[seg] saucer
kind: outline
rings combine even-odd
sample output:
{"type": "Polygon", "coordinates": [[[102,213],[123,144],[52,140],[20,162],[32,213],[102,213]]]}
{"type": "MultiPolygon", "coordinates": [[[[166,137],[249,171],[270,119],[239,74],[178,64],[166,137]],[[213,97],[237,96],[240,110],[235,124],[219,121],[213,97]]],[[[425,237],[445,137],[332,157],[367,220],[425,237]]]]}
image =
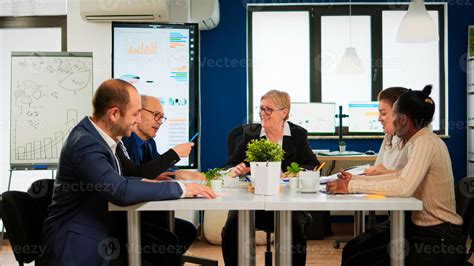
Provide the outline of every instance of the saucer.
{"type": "Polygon", "coordinates": [[[314,193],[318,192],[318,189],[314,188],[315,189],[307,189],[300,188],[296,189],[298,192],[303,193],[314,193]]]}

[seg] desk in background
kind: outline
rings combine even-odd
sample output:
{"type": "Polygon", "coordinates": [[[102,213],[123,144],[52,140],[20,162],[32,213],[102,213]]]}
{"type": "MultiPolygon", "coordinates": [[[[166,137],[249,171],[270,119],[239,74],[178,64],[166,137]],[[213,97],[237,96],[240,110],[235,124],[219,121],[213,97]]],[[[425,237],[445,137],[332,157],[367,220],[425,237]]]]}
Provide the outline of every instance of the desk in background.
{"type": "Polygon", "coordinates": [[[364,155],[366,154],[358,155],[336,156],[326,156],[317,154],[317,158],[321,163],[326,161],[326,165],[323,168],[321,172],[323,176],[331,175],[337,172],[341,169],[347,168],[353,166],[360,165],[369,164],[373,165],[376,161],[377,155],[364,155]]]}

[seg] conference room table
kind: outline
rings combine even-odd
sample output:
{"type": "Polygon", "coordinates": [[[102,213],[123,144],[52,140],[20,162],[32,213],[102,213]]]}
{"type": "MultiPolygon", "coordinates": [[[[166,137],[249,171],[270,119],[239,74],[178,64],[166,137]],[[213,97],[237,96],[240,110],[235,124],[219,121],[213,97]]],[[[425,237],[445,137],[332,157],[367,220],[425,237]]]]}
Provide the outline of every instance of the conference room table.
{"type": "Polygon", "coordinates": [[[405,226],[404,211],[415,211],[423,209],[422,201],[411,197],[407,198],[386,197],[382,198],[372,198],[362,194],[345,194],[331,195],[320,192],[316,193],[301,193],[295,190],[285,189],[279,195],[271,196],[265,196],[265,210],[276,212],[275,227],[275,256],[276,265],[291,265],[291,251],[292,227],[291,211],[329,211],[333,210],[358,211],[375,211],[384,210],[390,212],[391,232],[390,251],[391,265],[404,265],[405,251],[405,226]]]}
{"type": "MultiPolygon", "coordinates": [[[[291,264],[292,226],[291,211],[309,210],[318,211],[338,210],[369,211],[385,210],[390,212],[391,226],[391,234],[390,249],[391,265],[404,265],[405,249],[405,236],[404,211],[413,211],[422,210],[423,205],[420,200],[413,198],[403,198],[387,197],[374,199],[361,194],[329,195],[321,192],[315,193],[301,193],[284,186],[280,194],[272,196],[262,196],[251,193],[244,189],[224,189],[216,199],[197,198],[150,202],[122,207],[109,203],[109,211],[126,211],[128,224],[128,242],[131,247],[140,247],[140,217],[139,212],[144,211],[183,210],[238,210],[238,248],[239,265],[246,266],[255,266],[255,231],[254,210],[261,210],[275,211],[275,259],[276,265],[286,266],[291,264]]],[[[129,265],[141,265],[140,249],[129,248],[129,265]]]]}
{"type": "Polygon", "coordinates": [[[128,245],[133,248],[129,248],[129,265],[141,265],[140,244],[140,217],[139,212],[143,211],[204,210],[238,210],[238,241],[239,245],[238,254],[239,258],[247,258],[241,261],[240,265],[255,265],[255,227],[254,210],[264,210],[264,204],[265,196],[257,195],[249,192],[245,189],[237,189],[225,189],[217,194],[220,196],[214,199],[199,198],[186,198],[174,200],[157,201],[149,202],[122,207],[109,203],[109,211],[127,211],[128,245]]]}

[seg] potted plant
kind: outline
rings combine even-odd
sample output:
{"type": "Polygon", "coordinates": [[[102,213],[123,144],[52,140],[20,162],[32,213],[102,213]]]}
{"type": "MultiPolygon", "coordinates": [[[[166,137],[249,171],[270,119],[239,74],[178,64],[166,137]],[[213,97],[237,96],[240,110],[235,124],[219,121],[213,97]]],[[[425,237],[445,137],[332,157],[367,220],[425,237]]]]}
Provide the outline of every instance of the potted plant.
{"type": "Polygon", "coordinates": [[[297,189],[299,186],[299,179],[298,179],[300,171],[302,170],[298,163],[294,162],[293,162],[288,166],[287,167],[287,172],[284,173],[284,176],[289,178],[289,183],[290,189],[297,189]]]}
{"type": "Polygon", "coordinates": [[[346,150],[346,143],[342,140],[340,141],[339,142],[339,151],[341,152],[345,152],[346,150]]]}
{"type": "Polygon", "coordinates": [[[293,162],[289,165],[291,166],[287,166],[287,172],[285,174],[286,177],[290,178],[294,177],[298,177],[298,175],[301,170],[301,169],[298,163],[294,162],[293,162]]]}
{"type": "Polygon", "coordinates": [[[254,183],[255,189],[255,194],[268,195],[274,195],[279,193],[280,174],[281,162],[283,159],[284,151],[278,144],[274,143],[267,139],[258,139],[250,141],[247,146],[246,157],[246,161],[250,162],[251,172],[251,177],[254,183]]]}
{"type": "Polygon", "coordinates": [[[222,176],[223,168],[212,168],[205,172],[204,173],[206,180],[206,186],[212,187],[211,186],[212,180],[221,180],[222,176]]]}

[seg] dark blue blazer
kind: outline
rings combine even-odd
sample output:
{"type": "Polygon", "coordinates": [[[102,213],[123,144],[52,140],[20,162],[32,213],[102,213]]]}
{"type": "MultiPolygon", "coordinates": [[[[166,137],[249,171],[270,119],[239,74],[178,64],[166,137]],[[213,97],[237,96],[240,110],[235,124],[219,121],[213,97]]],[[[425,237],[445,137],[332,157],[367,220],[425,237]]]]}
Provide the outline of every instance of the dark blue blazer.
{"type": "Polygon", "coordinates": [[[137,177],[124,177],[119,175],[115,158],[111,150],[86,116],[80,123],[73,128],[62,148],[56,180],[52,203],[48,209],[48,216],[44,223],[43,242],[49,249],[43,260],[48,265],[76,265],[81,266],[108,265],[109,261],[116,253],[102,251],[106,244],[111,243],[110,239],[118,241],[126,228],[115,218],[114,212],[108,212],[108,202],[121,206],[125,206],[143,202],[179,198],[183,191],[177,182],[145,183],[137,177]],[[108,257],[109,253],[112,257],[108,257]]]}
{"type": "MultiPolygon", "coordinates": [[[[138,153],[140,148],[135,140],[136,134],[132,132],[132,136],[122,138],[122,142],[126,148],[131,161],[140,168],[137,175],[140,176],[151,179],[154,179],[156,176],[165,171],[174,171],[178,169],[175,165],[180,159],[177,153],[172,149],[170,149],[166,152],[160,155],[157,150],[155,140],[151,138],[144,143],[149,146],[149,154],[143,154],[141,161],[138,153]]],[[[123,164],[128,164],[121,159],[120,158],[123,164]]],[[[134,171],[130,173],[135,173],[134,171]]]]}

